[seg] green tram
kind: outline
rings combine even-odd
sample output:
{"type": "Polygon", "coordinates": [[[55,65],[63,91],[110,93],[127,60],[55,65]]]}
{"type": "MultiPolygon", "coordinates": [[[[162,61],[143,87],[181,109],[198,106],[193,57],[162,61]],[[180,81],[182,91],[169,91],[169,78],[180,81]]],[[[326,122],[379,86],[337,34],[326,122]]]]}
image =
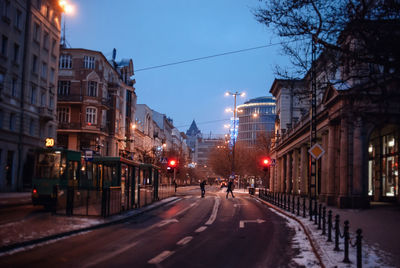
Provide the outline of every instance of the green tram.
{"type": "Polygon", "coordinates": [[[57,213],[65,213],[69,215],[100,215],[107,216],[119,213],[124,210],[132,209],[144,206],[158,200],[171,196],[175,194],[170,178],[161,176],[159,167],[149,164],[140,163],[121,157],[109,157],[95,156],[89,160],[84,160],[82,153],[63,149],[43,149],[38,152],[35,175],[33,181],[32,200],[35,205],[39,204],[54,208],[57,213]]]}
{"type": "Polygon", "coordinates": [[[74,151],[63,149],[45,148],[47,149],[38,149],[36,152],[34,176],[32,182],[33,187],[32,190],[32,201],[34,205],[40,205],[51,206],[54,202],[56,196],[54,191],[56,187],[77,186],[80,178],[81,160],[81,152],[74,151]]]}

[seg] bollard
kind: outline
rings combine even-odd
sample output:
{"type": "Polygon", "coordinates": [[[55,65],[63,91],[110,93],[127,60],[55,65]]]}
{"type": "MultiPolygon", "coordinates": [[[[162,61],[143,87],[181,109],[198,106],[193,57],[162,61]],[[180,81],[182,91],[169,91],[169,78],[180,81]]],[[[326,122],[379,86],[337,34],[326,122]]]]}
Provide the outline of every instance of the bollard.
{"type": "Polygon", "coordinates": [[[349,256],[349,221],[346,220],[344,223],[344,257],[343,262],[346,263],[350,263],[349,256]]]}
{"type": "Polygon", "coordinates": [[[283,209],[286,209],[286,193],[283,193],[283,209]]]}
{"type": "Polygon", "coordinates": [[[324,205],[323,209],[322,222],[322,235],[325,235],[326,233],[326,208],[324,205]]]}
{"type": "Polygon", "coordinates": [[[309,199],[309,211],[310,221],[313,221],[313,216],[312,218],[313,214],[312,216],[313,213],[312,208],[312,201],[310,197],[309,199]]]}
{"type": "Polygon", "coordinates": [[[317,225],[318,221],[317,223],[318,219],[318,212],[317,208],[318,210],[318,204],[316,199],[314,202],[314,216],[315,214],[314,221],[315,219],[314,224],[317,225]]]}
{"type": "Polygon", "coordinates": [[[332,212],[330,209],[328,212],[328,240],[326,241],[331,242],[332,242],[332,212]]]}
{"type": "Polygon", "coordinates": [[[290,205],[290,194],[287,194],[287,209],[290,213],[290,208],[291,210],[290,205]]]}
{"type": "Polygon", "coordinates": [[[297,200],[297,216],[300,216],[300,198],[298,195],[297,200]]]}
{"type": "Polygon", "coordinates": [[[357,233],[356,239],[357,255],[357,268],[362,268],[362,231],[361,229],[357,229],[356,233],[357,233]]]}
{"type": "Polygon", "coordinates": [[[320,231],[321,227],[321,216],[322,208],[322,204],[319,204],[318,220],[318,228],[320,231]]]}
{"type": "Polygon", "coordinates": [[[334,250],[336,251],[340,251],[339,244],[340,228],[339,224],[340,220],[340,216],[338,215],[336,215],[335,218],[335,246],[334,250]]]}
{"type": "Polygon", "coordinates": [[[306,218],[306,208],[305,204],[306,200],[305,202],[305,197],[303,197],[303,218],[306,218]]]}

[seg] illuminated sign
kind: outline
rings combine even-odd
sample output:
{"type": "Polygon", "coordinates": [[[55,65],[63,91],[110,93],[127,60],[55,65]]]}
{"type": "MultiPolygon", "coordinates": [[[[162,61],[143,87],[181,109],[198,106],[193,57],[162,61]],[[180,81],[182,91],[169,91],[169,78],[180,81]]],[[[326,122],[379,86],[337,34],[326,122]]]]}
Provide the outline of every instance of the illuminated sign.
{"type": "Polygon", "coordinates": [[[46,138],[45,142],[45,146],[48,147],[53,147],[55,144],[55,142],[53,138],[46,138]]]}

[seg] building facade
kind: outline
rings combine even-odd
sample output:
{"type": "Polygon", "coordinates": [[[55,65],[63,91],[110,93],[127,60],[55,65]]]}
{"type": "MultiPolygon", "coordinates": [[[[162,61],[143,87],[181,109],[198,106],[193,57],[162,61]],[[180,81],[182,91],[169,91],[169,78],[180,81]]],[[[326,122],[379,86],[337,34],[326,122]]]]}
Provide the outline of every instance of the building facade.
{"type": "Polygon", "coordinates": [[[133,65],[131,60],[116,63],[114,58],[108,61],[101,52],[84,49],[78,49],[62,48],[60,52],[57,109],[58,128],[57,133],[57,145],[73,150],[90,152],[94,154],[110,156],[120,156],[132,158],[134,147],[134,118],[136,99],[134,84],[135,81],[130,78],[133,74],[133,65]]]}
{"type": "Polygon", "coordinates": [[[0,191],[14,191],[26,189],[30,189],[34,165],[34,154],[36,149],[45,147],[45,138],[56,138],[56,88],[60,35],[61,9],[57,1],[49,0],[36,1],[18,0],[11,1],[7,0],[0,0],[0,7],[1,11],[0,28],[1,45],[0,50],[0,191]]]}
{"type": "Polygon", "coordinates": [[[238,116],[239,119],[238,124],[238,134],[237,141],[250,146],[254,146],[257,141],[257,137],[260,135],[268,135],[274,132],[275,126],[275,118],[276,114],[275,109],[275,98],[266,96],[264,97],[260,97],[247,101],[243,104],[237,106],[238,116]]]}

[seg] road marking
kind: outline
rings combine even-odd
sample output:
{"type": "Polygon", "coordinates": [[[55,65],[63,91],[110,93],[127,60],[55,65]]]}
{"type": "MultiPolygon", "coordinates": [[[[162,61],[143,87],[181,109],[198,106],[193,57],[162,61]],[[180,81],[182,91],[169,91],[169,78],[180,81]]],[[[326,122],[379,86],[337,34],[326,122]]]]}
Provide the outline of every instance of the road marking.
{"type": "Polygon", "coordinates": [[[205,224],[208,225],[210,225],[215,221],[218,210],[218,209],[220,202],[220,198],[217,198],[216,196],[215,201],[212,213],[209,219],[205,224]]]}
{"type": "Polygon", "coordinates": [[[190,242],[193,238],[192,236],[188,236],[184,238],[177,242],[177,245],[183,245],[181,246],[185,245],[190,242]]]}
{"type": "Polygon", "coordinates": [[[162,227],[168,224],[173,223],[180,222],[176,219],[167,219],[162,221],[156,226],[158,227],[162,227]]]}
{"type": "Polygon", "coordinates": [[[148,261],[149,264],[157,264],[163,261],[174,253],[174,251],[164,251],[157,256],[148,261]]]}
{"type": "Polygon", "coordinates": [[[195,201],[197,202],[191,204],[190,206],[185,208],[185,209],[182,210],[175,214],[177,215],[174,216],[178,216],[185,212],[189,209],[193,207],[198,205],[198,201],[195,201]]]}
{"type": "Polygon", "coordinates": [[[92,262],[89,263],[83,266],[84,267],[96,266],[96,265],[109,259],[113,258],[118,255],[130,249],[136,245],[138,243],[136,242],[131,244],[119,249],[120,250],[113,251],[106,255],[104,255],[101,257],[92,262]]]}
{"type": "Polygon", "coordinates": [[[207,229],[207,226],[202,226],[195,230],[196,233],[198,233],[202,232],[207,229]]]}
{"type": "Polygon", "coordinates": [[[241,228],[244,228],[246,222],[247,223],[261,223],[265,222],[265,220],[259,219],[255,220],[241,220],[239,224],[240,229],[241,228]]]}

